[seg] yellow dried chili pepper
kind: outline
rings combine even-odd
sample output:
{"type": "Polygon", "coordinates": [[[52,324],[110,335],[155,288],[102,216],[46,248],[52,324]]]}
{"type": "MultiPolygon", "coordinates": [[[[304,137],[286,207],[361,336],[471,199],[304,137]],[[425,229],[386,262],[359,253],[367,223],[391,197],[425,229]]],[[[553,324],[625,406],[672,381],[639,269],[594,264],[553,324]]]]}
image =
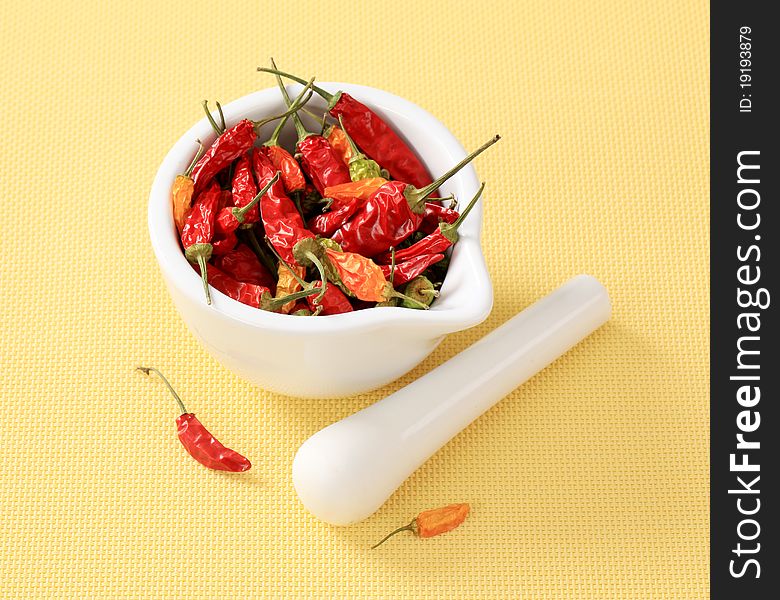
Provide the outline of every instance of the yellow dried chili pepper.
{"type": "Polygon", "coordinates": [[[179,235],[181,235],[187,212],[191,206],[194,189],[194,182],[190,176],[195,165],[204,153],[204,146],[198,141],[199,147],[193,160],[185,172],[176,176],[171,190],[174,222],[175,222],[179,235]]]}
{"type": "MultiPolygon", "coordinates": [[[[298,291],[302,289],[298,279],[303,277],[307,270],[301,266],[293,265],[287,266],[280,261],[278,264],[278,278],[276,290],[276,298],[280,298],[298,291]]],[[[296,302],[292,301],[280,307],[280,312],[288,315],[295,306],[296,302]]]]}
{"type": "Polygon", "coordinates": [[[462,524],[470,512],[470,504],[460,503],[422,512],[408,524],[395,530],[389,534],[378,543],[371,548],[374,549],[396,534],[402,531],[411,531],[420,538],[427,538],[439,535],[450,531],[462,524]]]}

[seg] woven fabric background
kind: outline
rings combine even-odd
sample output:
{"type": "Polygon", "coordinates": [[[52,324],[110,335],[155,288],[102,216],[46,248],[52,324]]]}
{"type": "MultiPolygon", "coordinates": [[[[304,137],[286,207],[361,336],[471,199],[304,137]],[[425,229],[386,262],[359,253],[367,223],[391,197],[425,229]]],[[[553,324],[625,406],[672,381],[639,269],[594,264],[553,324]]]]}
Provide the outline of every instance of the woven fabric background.
{"type": "Polygon", "coordinates": [[[5,3],[0,28],[3,256],[0,262],[0,462],[0,598],[344,598],[702,599],[708,594],[708,166],[709,18],[707,2],[487,0],[480,2],[183,2],[13,1],[5,3]],[[245,383],[216,363],[191,337],[169,301],[147,238],[146,198],[157,167],[173,142],[201,115],[201,99],[228,101],[274,82],[254,69],[271,55],[292,72],[380,87],[411,100],[435,114],[471,149],[498,130],[505,139],[476,163],[488,187],[483,243],[495,287],[495,308],[487,323],[450,337],[416,370],[384,390],[348,399],[312,401],[274,395],[245,383]],[[361,524],[339,529],[316,521],[298,503],[289,476],[294,451],[314,431],[377,400],[441,363],[568,278],[583,271],[598,277],[611,292],[615,316],[605,327],[487,413],[421,468],[377,514],[361,524]],[[254,460],[246,476],[226,476],[203,469],[186,456],[174,434],[175,407],[164,388],[133,372],[138,362],[159,366],[212,430],[254,460]],[[419,511],[457,501],[470,501],[473,513],[459,530],[431,540],[403,537],[374,552],[368,546],[419,511]]]}

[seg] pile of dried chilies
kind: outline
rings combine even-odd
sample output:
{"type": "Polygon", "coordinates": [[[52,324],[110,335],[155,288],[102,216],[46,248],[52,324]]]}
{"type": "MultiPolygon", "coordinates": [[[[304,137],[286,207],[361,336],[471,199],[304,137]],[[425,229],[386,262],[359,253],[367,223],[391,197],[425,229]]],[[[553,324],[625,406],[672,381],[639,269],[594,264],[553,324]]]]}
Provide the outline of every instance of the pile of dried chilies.
{"type": "Polygon", "coordinates": [[[210,286],[239,302],[265,310],[300,316],[337,314],[378,306],[427,309],[438,295],[448,266],[448,249],[458,241],[458,229],[481,195],[484,184],[461,213],[443,203],[454,198],[433,197],[441,185],[500,138],[495,136],[434,181],[415,153],[383,119],[346,92],[329,93],[313,84],[278,70],[274,67],[258,69],[275,74],[288,111],[261,121],[242,120],[228,128],[218,102],[218,122],[204,101],[204,110],[218,137],[206,150],[201,145],[187,171],[176,177],[172,190],[173,214],[185,255],[201,276],[207,303],[211,303],[210,286]],[[329,113],[337,122],[328,124],[303,108],[314,92],[327,100],[329,113]],[[298,137],[294,148],[286,149],[278,141],[286,121],[292,121],[298,137]],[[280,77],[287,77],[306,85],[298,97],[290,99],[280,77]],[[262,125],[279,120],[267,141],[258,137],[262,125]],[[315,116],[317,133],[306,128],[298,112],[315,116]]]}

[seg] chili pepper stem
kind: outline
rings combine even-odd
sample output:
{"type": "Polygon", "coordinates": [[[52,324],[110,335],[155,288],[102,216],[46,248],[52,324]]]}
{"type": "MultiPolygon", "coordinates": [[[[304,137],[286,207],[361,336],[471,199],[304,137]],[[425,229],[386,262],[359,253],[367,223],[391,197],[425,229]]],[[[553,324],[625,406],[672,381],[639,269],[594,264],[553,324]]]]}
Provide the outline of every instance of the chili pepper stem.
{"type": "Polygon", "coordinates": [[[285,112],[253,122],[256,133],[266,124],[279,119],[283,120],[277,127],[280,131],[288,117],[295,115],[311,98],[312,94],[309,83],[304,88],[299,96],[297,96],[295,100],[287,103],[288,108],[285,112]]]}
{"type": "Polygon", "coordinates": [[[395,535],[403,531],[411,531],[416,534],[416,518],[408,524],[404,526],[398,528],[390,533],[386,536],[379,542],[371,547],[372,550],[376,548],[381,545],[389,539],[395,535]]]}
{"type": "Polygon", "coordinates": [[[426,304],[422,303],[417,300],[399,292],[393,290],[391,296],[401,299],[411,304],[416,306],[416,308],[423,310],[428,310],[430,307],[426,304]]]}
{"type": "Polygon", "coordinates": [[[207,269],[207,265],[205,257],[199,253],[197,256],[197,262],[199,266],[202,281],[206,297],[207,304],[211,305],[212,303],[208,281],[207,269]]]}
{"type": "Polygon", "coordinates": [[[260,261],[266,266],[272,275],[276,279],[275,275],[277,270],[276,266],[267,253],[261,246],[255,235],[253,227],[244,230],[249,241],[249,245],[250,245],[260,261]]]}
{"type": "Polygon", "coordinates": [[[418,211],[423,208],[425,200],[445,182],[453,176],[466,165],[491,146],[496,143],[501,139],[501,135],[496,135],[490,140],[471,153],[444,174],[422,189],[417,189],[412,186],[407,187],[404,194],[409,202],[412,209],[418,211]]]}
{"type": "Polygon", "coordinates": [[[260,308],[270,311],[274,311],[277,310],[286,304],[312,295],[316,293],[317,289],[313,287],[292,293],[280,298],[270,298],[270,294],[264,294],[262,297],[262,303],[260,308]]]}
{"type": "Polygon", "coordinates": [[[243,223],[245,217],[248,211],[257,204],[260,200],[268,191],[271,187],[280,178],[280,173],[278,170],[273,178],[267,183],[249,203],[240,208],[233,208],[232,212],[234,216],[239,223],[243,223]]]}
{"type": "Polygon", "coordinates": [[[192,171],[197,163],[205,152],[205,148],[200,139],[195,140],[199,146],[195,156],[190,164],[184,173],[185,176],[190,177],[192,171]]]}
{"type": "Polygon", "coordinates": [[[219,101],[215,101],[216,106],[220,117],[221,127],[223,131],[227,129],[226,123],[222,107],[219,101]]]}
{"type": "Polygon", "coordinates": [[[460,226],[481,196],[485,187],[485,183],[483,182],[474,197],[470,201],[464,210],[452,224],[448,224],[444,223],[439,225],[442,235],[453,243],[455,243],[458,239],[458,235],[457,231],[460,226]]]}
{"type": "MultiPolygon", "coordinates": [[[[315,92],[328,102],[328,109],[332,108],[337,103],[340,93],[332,94],[313,84],[312,89],[315,92]]],[[[279,70],[275,66],[273,69],[264,67],[258,67],[257,70],[261,72],[271,73],[278,76],[282,76],[297,82],[301,84],[305,84],[305,80],[299,77],[279,70]]],[[[271,59],[273,65],[273,59],[271,59]]]]}
{"type": "Polygon", "coordinates": [[[208,100],[203,100],[202,105],[207,118],[212,128],[219,137],[225,130],[221,128],[216,122],[213,117],[208,107],[208,100]]]}
{"type": "Polygon", "coordinates": [[[394,246],[390,248],[391,252],[391,265],[389,281],[391,285],[393,285],[396,263],[396,250],[394,246]]]}
{"type": "Polygon", "coordinates": [[[139,366],[135,369],[151,377],[151,372],[153,372],[162,380],[177,402],[181,411],[181,414],[187,414],[188,412],[180,397],[165,376],[157,369],[153,367],[147,367],[139,366]]]}
{"type": "MultiPolygon", "coordinates": [[[[292,117],[293,121],[298,137],[298,141],[300,142],[307,137],[314,134],[306,130],[300,118],[297,114],[293,114],[292,117]]],[[[291,106],[291,100],[284,84],[280,76],[278,74],[276,77],[278,88],[279,86],[285,102],[288,107],[291,106]]],[[[273,58],[271,58],[271,63],[275,69],[276,65],[273,58]]]]}
{"type": "Polygon", "coordinates": [[[316,255],[309,251],[305,251],[305,256],[314,264],[318,271],[322,282],[322,290],[316,299],[315,298],[315,303],[319,303],[323,297],[326,291],[328,283],[327,280],[324,267],[316,255]]]}

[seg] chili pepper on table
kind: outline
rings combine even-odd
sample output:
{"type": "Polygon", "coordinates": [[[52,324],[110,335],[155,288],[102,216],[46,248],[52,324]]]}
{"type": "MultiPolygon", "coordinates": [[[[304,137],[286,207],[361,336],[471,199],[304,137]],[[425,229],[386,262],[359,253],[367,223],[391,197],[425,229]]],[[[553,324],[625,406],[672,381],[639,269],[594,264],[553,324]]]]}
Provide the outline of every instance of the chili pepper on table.
{"type": "Polygon", "coordinates": [[[172,186],[171,194],[172,198],[173,216],[178,233],[181,234],[187,212],[191,206],[194,189],[194,182],[190,176],[195,165],[203,154],[205,150],[202,144],[198,141],[199,147],[193,160],[183,174],[177,175],[172,186]]]}
{"type": "Polygon", "coordinates": [[[269,290],[273,290],[276,284],[275,279],[268,270],[260,261],[254,252],[246,244],[241,244],[236,247],[229,253],[223,256],[216,257],[213,261],[215,266],[229,276],[241,282],[250,283],[268,288],[269,290]]]}
{"type": "Polygon", "coordinates": [[[181,240],[185,253],[186,258],[192,263],[196,263],[200,266],[203,285],[207,303],[211,305],[211,300],[205,265],[211,257],[213,250],[212,241],[214,233],[215,214],[221,195],[220,187],[214,183],[197,197],[194,203],[187,213],[181,235],[181,240]]]}
{"type": "MultiPolygon", "coordinates": [[[[393,284],[397,286],[405,283],[413,279],[422,273],[431,266],[444,259],[444,254],[428,254],[416,256],[406,261],[395,264],[394,279],[393,284]]],[[[391,265],[379,265],[385,277],[389,277],[391,272],[391,265]]]]}
{"type": "MultiPolygon", "coordinates": [[[[306,130],[300,118],[296,113],[292,117],[298,137],[296,148],[297,153],[300,154],[300,163],[303,170],[318,191],[321,195],[326,187],[351,181],[349,170],[327,140],[321,135],[315,134],[306,130]]],[[[290,107],[291,101],[281,78],[277,76],[277,81],[285,101],[290,107]]]]}
{"type": "MultiPolygon", "coordinates": [[[[313,84],[312,89],[327,101],[330,114],[337,118],[341,116],[349,134],[366,154],[387,170],[394,179],[406,182],[419,188],[431,185],[432,179],[426,168],[414,152],[385,121],[369,108],[342,90],[332,94],[313,84]]],[[[302,84],[306,83],[303,79],[278,70],[259,67],[259,71],[267,72],[286,77],[302,84]]]]}
{"type": "MultiPolygon", "coordinates": [[[[435,231],[408,247],[397,251],[395,257],[397,262],[404,262],[413,257],[426,254],[437,254],[443,252],[455,243],[459,238],[457,230],[481,196],[485,186],[483,182],[479,189],[466,208],[452,224],[440,223],[435,231]]],[[[380,263],[390,262],[390,253],[384,253],[375,259],[380,263]]]]}
{"type": "Polygon", "coordinates": [[[411,531],[420,538],[430,538],[450,531],[456,528],[464,522],[470,511],[470,504],[462,503],[422,512],[408,524],[393,531],[371,548],[375,549],[397,533],[404,531],[411,531]]]}
{"type": "Polygon", "coordinates": [[[238,281],[224,273],[212,264],[207,265],[209,283],[216,289],[233,299],[252,307],[271,312],[276,312],[284,305],[317,293],[317,289],[308,289],[293,293],[283,297],[273,297],[269,289],[263,286],[238,281]]]}
{"type": "Polygon", "coordinates": [[[195,193],[201,190],[221,171],[252,148],[257,137],[257,132],[264,124],[296,112],[309,100],[309,96],[297,104],[291,104],[285,113],[257,121],[243,119],[217,137],[215,141],[197,162],[192,171],[195,193]]]}
{"type": "MultiPolygon", "coordinates": [[[[221,234],[225,235],[233,232],[242,224],[249,224],[259,221],[259,216],[257,205],[263,196],[268,192],[272,185],[280,179],[280,174],[278,171],[271,180],[263,186],[263,187],[258,193],[255,187],[255,196],[242,206],[227,206],[220,210],[217,216],[216,225],[216,231],[221,234]],[[251,220],[250,218],[254,213],[255,219],[251,220]]],[[[251,179],[252,176],[251,170],[248,174],[251,179]]],[[[240,171],[236,169],[236,175],[240,171]]]]}
{"type": "Polygon", "coordinates": [[[393,297],[399,298],[407,301],[418,309],[428,309],[428,305],[419,302],[396,291],[386,279],[382,269],[370,259],[355,253],[341,252],[326,248],[325,255],[336,271],[342,284],[360,300],[372,302],[383,302],[393,297]]]}
{"type": "Polygon", "coordinates": [[[333,234],[332,238],[342,246],[345,251],[356,252],[369,257],[374,256],[401,242],[418,229],[422,221],[426,199],[439,187],[473,159],[499,140],[501,136],[495,136],[429,185],[421,189],[399,181],[391,181],[379,188],[351,218],[333,234]]]}
{"type": "Polygon", "coordinates": [[[176,420],[178,437],[184,447],[191,456],[201,464],[211,469],[232,472],[243,472],[252,468],[249,460],[240,454],[224,446],[206,429],[195,415],[187,411],[181,399],[167,379],[160,371],[152,367],[138,367],[136,369],[150,376],[153,371],[165,384],[177,402],[181,411],[180,415],[176,420]]]}
{"type": "MultiPolygon", "coordinates": [[[[281,132],[289,117],[285,117],[279,123],[273,132],[271,137],[261,146],[260,151],[264,153],[277,170],[280,171],[285,190],[289,194],[299,192],[303,192],[306,188],[306,180],[300,166],[293,156],[284,148],[279,143],[279,137],[281,132]]],[[[299,101],[300,95],[293,103],[294,104],[299,101]]],[[[302,93],[303,94],[308,89],[308,85],[302,93]]]]}

